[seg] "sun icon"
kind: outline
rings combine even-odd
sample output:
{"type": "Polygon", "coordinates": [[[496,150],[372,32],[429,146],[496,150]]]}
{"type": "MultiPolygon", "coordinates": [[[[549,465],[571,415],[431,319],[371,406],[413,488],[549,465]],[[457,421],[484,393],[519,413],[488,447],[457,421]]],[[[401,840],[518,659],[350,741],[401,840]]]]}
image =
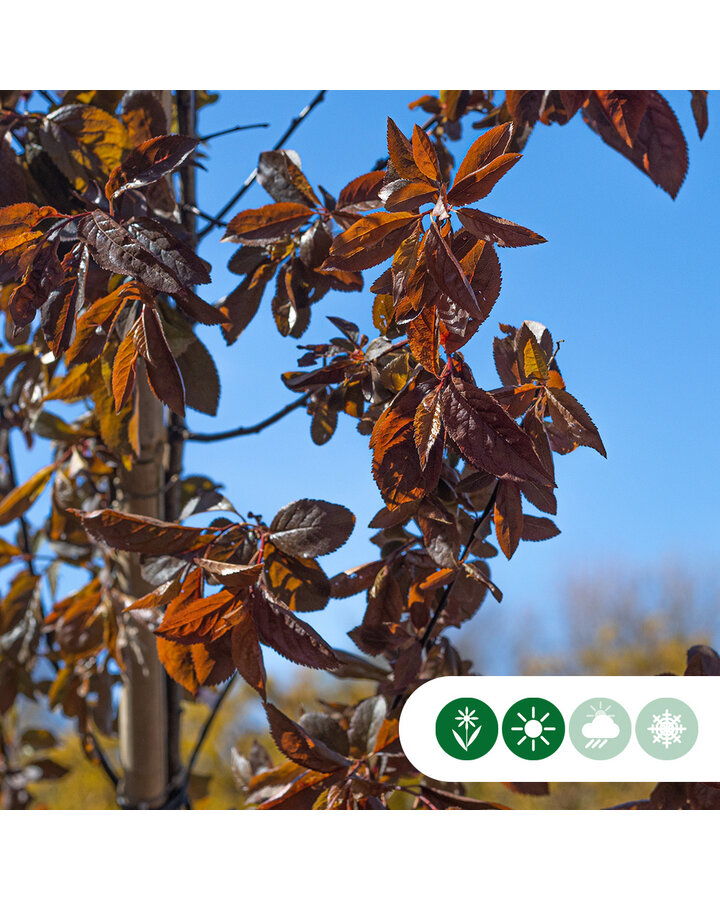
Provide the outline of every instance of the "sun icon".
{"type": "Polygon", "coordinates": [[[516,714],[524,723],[523,725],[511,726],[511,731],[520,732],[524,732],[515,746],[521,746],[528,738],[531,742],[531,750],[534,754],[536,750],[536,742],[539,738],[546,746],[550,746],[550,742],[545,736],[543,732],[553,732],[557,730],[556,726],[545,725],[545,721],[550,715],[550,711],[538,718],[536,712],[536,707],[532,705],[529,719],[527,718],[518,710],[516,714]]]}
{"type": "Polygon", "coordinates": [[[564,737],[565,727],[561,714],[553,704],[539,698],[529,698],[515,704],[506,714],[503,724],[503,733],[506,743],[513,753],[527,759],[542,759],[552,754],[560,745],[564,737]]]}

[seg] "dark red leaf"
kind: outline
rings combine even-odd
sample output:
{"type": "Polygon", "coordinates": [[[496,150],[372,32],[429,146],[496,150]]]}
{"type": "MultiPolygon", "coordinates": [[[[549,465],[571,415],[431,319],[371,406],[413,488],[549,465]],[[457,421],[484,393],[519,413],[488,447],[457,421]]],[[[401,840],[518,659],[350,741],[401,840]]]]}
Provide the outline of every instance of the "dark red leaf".
{"type": "Polygon", "coordinates": [[[282,753],[294,762],[318,772],[330,773],[347,768],[350,764],[350,760],[329,747],[322,741],[311,737],[305,729],[290,719],[272,704],[266,703],[265,708],[273,739],[282,753]]]}
{"type": "Polygon", "coordinates": [[[286,606],[273,600],[267,592],[262,592],[254,588],[250,588],[251,608],[256,627],[261,641],[288,659],[300,665],[318,669],[332,669],[338,666],[339,662],[332,649],[315,630],[294,615],[286,606]]]}
{"type": "Polygon", "coordinates": [[[132,189],[143,188],[155,182],[176,170],[188,159],[199,143],[198,139],[176,134],[155,137],[138,145],[111,174],[105,188],[105,194],[108,199],[115,199],[123,192],[132,189]]]}
{"type": "Polygon", "coordinates": [[[456,180],[447,195],[448,202],[455,205],[463,205],[476,202],[489,194],[495,185],[521,158],[521,154],[515,153],[506,153],[494,159],[481,169],[470,173],[460,180],[456,180]]]}
{"type": "Polygon", "coordinates": [[[539,459],[530,439],[492,396],[481,389],[453,377],[444,387],[441,393],[443,420],[448,433],[455,442],[465,458],[478,469],[483,469],[498,477],[519,481],[530,481],[542,484],[552,483],[552,479],[539,459]]]}
{"type": "Polygon", "coordinates": [[[270,526],[271,532],[269,537],[276,546],[290,555],[301,557],[313,557],[325,555],[335,551],[345,543],[354,528],[355,516],[344,506],[319,500],[304,499],[289,504],[278,511],[270,526]]]}
{"type": "Polygon", "coordinates": [[[459,209],[457,213],[460,220],[467,229],[482,240],[497,244],[503,247],[519,247],[546,242],[546,239],[526,228],[501,218],[473,209],[459,209]]]}
{"type": "Polygon", "coordinates": [[[231,220],[222,239],[226,241],[266,241],[291,234],[301,226],[307,222],[314,212],[310,207],[296,203],[275,203],[256,209],[242,211],[231,220]]]}
{"type": "Polygon", "coordinates": [[[489,130],[482,135],[471,145],[457,170],[454,182],[458,183],[472,173],[479,170],[506,152],[512,135],[512,123],[504,123],[489,130]]]}
{"type": "Polygon", "coordinates": [[[516,550],[523,532],[522,500],[519,485],[515,482],[504,479],[499,482],[494,511],[494,521],[497,540],[499,545],[506,557],[510,559],[516,550]]]}

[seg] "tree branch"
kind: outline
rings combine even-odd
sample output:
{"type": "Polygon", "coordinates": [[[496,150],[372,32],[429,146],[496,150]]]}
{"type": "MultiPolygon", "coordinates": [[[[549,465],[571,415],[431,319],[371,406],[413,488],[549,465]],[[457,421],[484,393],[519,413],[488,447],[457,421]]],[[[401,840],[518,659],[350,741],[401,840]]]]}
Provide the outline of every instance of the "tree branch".
{"type": "Polygon", "coordinates": [[[216,716],[222,704],[234,683],[238,672],[234,672],[220,694],[207,719],[199,735],[186,767],[183,783],[186,789],[188,784],[201,749],[216,716]]]}
{"type": "MultiPolygon", "coordinates": [[[[421,650],[424,650],[429,642],[432,632],[447,604],[450,593],[461,570],[463,564],[469,553],[477,531],[490,514],[494,506],[500,481],[497,480],[491,495],[483,511],[475,520],[470,534],[459,560],[460,565],[453,580],[445,589],[431,620],[427,626],[420,641],[421,650]]],[[[393,712],[400,705],[406,693],[402,691],[395,695],[391,708],[393,712]]]]}
{"type": "MultiPolygon", "coordinates": [[[[10,438],[9,424],[5,418],[5,406],[0,404],[0,420],[6,423],[8,427],[3,427],[0,442],[0,455],[4,458],[7,469],[7,485],[3,485],[6,494],[18,485],[10,438]]],[[[22,548],[27,569],[30,575],[35,575],[33,563],[30,530],[25,516],[21,514],[18,518],[22,537],[22,548]]]]}
{"type": "Polygon", "coordinates": [[[269,123],[254,123],[256,124],[238,125],[199,137],[197,138],[202,142],[206,142],[214,139],[218,137],[223,136],[237,132],[246,130],[269,127],[269,123]]]}
{"type": "Polygon", "coordinates": [[[185,431],[183,435],[185,440],[199,442],[214,442],[241,436],[256,434],[283,418],[296,409],[306,406],[310,396],[306,394],[286,406],[271,416],[252,426],[241,426],[227,431],[205,434],[185,431]]]}
{"type": "MultiPolygon", "coordinates": [[[[475,520],[471,533],[459,560],[460,566],[464,563],[479,527],[484,522],[491,512],[494,506],[500,481],[498,479],[486,506],[483,511],[475,520]]],[[[430,639],[432,631],[442,613],[446,607],[449,596],[456,579],[454,579],[446,588],[431,620],[425,630],[420,642],[423,649],[426,647],[430,639]]],[[[462,568],[458,568],[458,575],[462,568]]]]}
{"type": "MultiPolygon", "coordinates": [[[[312,100],[292,121],[286,130],[273,147],[273,150],[281,149],[286,140],[290,137],[312,110],[324,100],[326,91],[321,89],[312,100]]],[[[222,220],[229,211],[241,198],[254,182],[257,176],[257,167],[247,177],[238,191],[215,216],[215,220],[222,220]]],[[[217,226],[212,222],[198,232],[198,240],[202,239],[217,226]]]]}
{"type": "Polygon", "coordinates": [[[103,770],[112,783],[114,787],[117,787],[119,782],[119,777],[112,767],[100,745],[96,737],[92,731],[87,732],[93,746],[93,749],[103,770]]]}

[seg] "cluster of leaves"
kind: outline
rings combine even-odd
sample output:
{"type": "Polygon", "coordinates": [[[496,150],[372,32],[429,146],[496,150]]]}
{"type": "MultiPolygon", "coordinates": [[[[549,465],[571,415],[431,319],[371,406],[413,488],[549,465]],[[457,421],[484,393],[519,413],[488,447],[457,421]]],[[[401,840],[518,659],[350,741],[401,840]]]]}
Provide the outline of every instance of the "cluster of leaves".
{"type": "Polygon", "coordinates": [[[226,340],[231,345],[252,320],[258,309],[266,286],[275,278],[275,292],[272,302],[272,313],[279,332],[284,336],[301,337],[310,323],[310,307],[331,290],[358,291],[363,287],[362,277],[352,272],[326,265],[333,240],[333,223],[343,228],[357,219],[362,212],[380,205],[377,194],[382,172],[372,172],[353,180],[340,193],[336,199],[320,186],[321,201],[302,172],[300,159],[294,151],[278,150],[261,153],[256,178],[276,202],[257,209],[242,211],[229,222],[223,240],[242,244],[229,261],[230,271],[245,278],[223,301],[221,308],[229,321],[222,326],[226,340]]]}
{"type": "MultiPolygon", "coordinates": [[[[584,445],[606,455],[597,427],[563,381],[552,336],[543,324],[502,325],[493,347],[500,387],[481,389],[461,351],[490,315],[501,291],[498,249],[542,244],[540,234],[476,207],[520,159],[519,151],[536,121],[566,121],[580,109],[604,138],[615,128],[631,158],[665,188],[687,164],[656,92],[507,92],[498,106],[491,92],[455,92],[419,101],[433,119],[407,137],[388,119],[388,163],[350,182],[335,199],[322,188],[314,192],[292,150],[262,153],[256,177],[275,202],[234,216],[224,238],[240,244],[229,265],[244,281],[214,307],[194,293],[211,275],[180,226],[171,176],[191,163],[199,141],[169,132],[164,112],[151,92],[70,92],[48,113],[17,112],[15,97],[0,117],[0,282],[9,351],[1,355],[4,456],[10,427],[55,442],[54,460],[18,486],[8,461],[0,524],[18,523],[17,539],[0,543],[0,562],[21,564],[0,607],[0,714],[21,695],[43,694],[77,721],[82,734],[115,731],[113,689],[122,678],[134,620],[155,631],[159,659],[190,697],[239,674],[262,698],[274,741],[289,762],[273,768],[264,755],[237,761],[251,801],[265,808],[386,808],[395,792],[411,794],[416,808],[499,808],[466,798],[461,785],[426,784],[405,759],[397,740],[397,719],[406,694],[427,679],[472,671],[443,631],[471,620],[488,594],[503,599],[486,562],[501,550],[510,559],[522,540],[541,541],[557,535],[554,457],[584,445]],[[219,324],[231,345],[255,315],[266,287],[274,280],[273,314],[281,334],[300,338],[310,321],[310,307],[330,290],[360,291],[365,270],[389,262],[371,286],[376,337],[371,340],[351,321],[329,317],[341,334],[322,344],[303,344],[297,370],[282,375],[287,388],[304,396],[311,417],[311,438],[320,445],[332,438],[340,411],[356,419],[372,450],[372,472],[385,505],[371,521],[380,557],[329,578],[317,560],[345,543],[356,521],[344,506],[308,498],[286,505],[266,524],[260,516],[240,516],[209,477],[177,478],[182,512],[163,521],[123,511],[123,472],[132,469],[139,451],[138,367],[145,371],[150,389],[179,418],[188,406],[213,414],[220,389],[212,357],[193,331],[195,323],[219,324]],[[375,693],[353,705],[332,704],[295,722],[269,702],[262,647],[267,645],[299,665],[376,683],[375,693]],[[364,619],[349,634],[362,655],[332,648],[301,616],[366,591],[364,619]],[[482,133],[455,170],[444,136],[458,137],[462,115],[480,111],[482,133]],[[120,574],[129,557],[138,558],[151,591],[139,598],[125,595],[120,574]],[[50,516],[34,534],[24,516],[48,484],[52,484],[50,516]],[[58,600],[58,570],[65,564],[86,572],[87,584],[58,600]],[[50,401],[85,402],[87,410],[70,423],[44,407],[50,401]],[[204,528],[182,524],[191,514],[222,512],[204,528]],[[40,575],[38,549],[44,544],[53,558],[40,575]],[[53,597],[45,610],[40,589],[45,579],[53,597]],[[51,666],[51,678],[38,678],[41,657],[51,666]],[[524,500],[545,516],[525,513],[524,500]]],[[[702,92],[695,92],[696,115],[702,114],[702,92]]]]}
{"type": "MultiPolygon", "coordinates": [[[[462,118],[469,113],[480,113],[481,117],[471,127],[483,129],[495,124],[512,121],[517,127],[513,142],[513,149],[523,149],[536,123],[566,125],[578,112],[589,127],[610,147],[624,156],[655,183],[675,198],[686,176],[688,165],[687,145],[680,125],[668,101],[657,91],[579,90],[505,91],[499,101],[493,92],[453,90],[440,92],[438,96],[425,95],[412,103],[433,115],[429,124],[440,140],[444,135],[455,141],[462,135],[462,118]]],[[[691,107],[700,139],[708,128],[707,90],[692,90],[691,107]]]]}
{"type": "MultiPolygon", "coordinates": [[[[124,610],[154,624],[159,657],[169,674],[194,695],[201,685],[216,685],[227,680],[236,671],[266,699],[266,681],[261,642],[297,664],[319,669],[336,669],[341,662],[319,634],[294,613],[324,609],[330,598],[330,582],[316,559],[344,545],[354,526],[354,517],[344,506],[315,500],[299,500],[282,508],[267,527],[259,517],[252,523],[219,519],[206,528],[194,528],[106,509],[79,514],[88,537],[110,550],[142,554],[148,579],[159,584],[153,591],[133,602],[124,610]]],[[[237,515],[227,502],[220,507],[237,515]]]]}

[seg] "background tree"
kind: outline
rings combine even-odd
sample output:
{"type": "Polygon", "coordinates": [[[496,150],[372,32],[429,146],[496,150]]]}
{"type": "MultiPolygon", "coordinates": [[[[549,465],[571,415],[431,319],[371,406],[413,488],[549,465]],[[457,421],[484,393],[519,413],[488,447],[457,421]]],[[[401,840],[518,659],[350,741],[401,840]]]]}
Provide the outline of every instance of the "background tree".
{"type": "MultiPolygon", "coordinates": [[[[8,492],[0,505],[0,524],[18,523],[18,533],[2,547],[8,565],[20,564],[2,606],[2,712],[10,710],[18,694],[42,694],[76,721],[85,751],[117,780],[97,738],[119,733],[122,774],[117,795],[122,806],[185,807],[196,756],[236,671],[263,699],[272,737],[288,760],[277,767],[258,755],[236,763],[248,778],[250,798],[266,808],[384,808],[399,794],[421,808],[494,806],[467,796],[461,785],[430,786],[411,769],[397,742],[397,716],[407,693],[428,678],[471,670],[443,632],[473,618],[487,595],[502,599],[486,562],[500,550],[510,559],[521,540],[545,540],[557,534],[553,453],[566,454],[583,445],[605,453],[598,430],[559,372],[559,346],[538,321],[505,326],[493,345],[501,388],[480,388],[461,352],[487,318],[501,292],[500,250],[545,242],[538,233],[475,207],[514,166],[535,124],[567,123],[575,114],[668,193],[675,197],[688,169],[685,138],[666,100],[656,91],[451,91],[417,101],[431,117],[409,137],[388,120],[388,157],[334,196],[308,182],[286,140],[324,95],[303,110],[274,149],[261,155],[255,174],[274,202],[222,221],[241,198],[252,177],[215,217],[199,211],[194,193],[198,92],[157,93],[97,91],[45,95],[42,112],[32,111],[20,94],[5,97],[0,224],[0,273],[10,349],[3,357],[5,436],[11,428],[54,441],[54,461],[17,486],[8,439],[4,452],[8,492]],[[269,515],[240,515],[209,478],[183,478],[183,442],[217,440],[261,430],[302,405],[312,412],[311,439],[322,444],[331,438],[340,412],[354,417],[371,444],[373,473],[386,507],[372,520],[381,557],[329,579],[317,560],[345,543],[355,524],[351,511],[323,500],[300,499],[269,515]],[[214,414],[219,394],[218,374],[196,326],[219,325],[232,345],[255,314],[264,292],[273,293],[272,312],[281,334],[301,338],[314,305],[331,290],[360,291],[364,269],[390,263],[372,284],[374,340],[345,319],[330,317],[338,333],[325,344],[304,345],[299,370],[282,377],[299,398],[257,425],[210,436],[191,432],[184,424],[186,406],[214,414]],[[293,720],[267,698],[263,645],[304,666],[376,683],[371,695],[293,720]],[[241,284],[214,307],[194,291],[210,281],[209,266],[194,252],[198,216],[203,237],[222,223],[225,239],[240,244],[229,264],[241,284]],[[362,656],[333,648],[300,616],[365,590],[369,599],[363,620],[350,634],[362,656]],[[185,764],[179,754],[179,684],[189,695],[226,682],[185,764]],[[449,146],[467,115],[482,132],[455,169],[449,146]],[[49,517],[35,529],[24,515],[47,485],[52,485],[49,517]],[[81,571],[82,585],[61,600],[53,596],[61,566],[81,571]],[[53,400],[85,407],[71,423],[45,407],[53,400]],[[221,512],[206,528],[179,524],[194,513],[221,512]],[[119,715],[114,690],[123,683],[119,715]],[[158,659],[173,681],[162,682],[158,659]],[[525,513],[528,502],[546,516],[525,513]]],[[[710,651],[692,654],[688,674],[712,674],[718,659],[710,651]]],[[[706,92],[694,91],[691,103],[701,135],[707,125],[706,92]]],[[[5,740],[2,754],[16,800],[19,780],[5,740]]]]}

